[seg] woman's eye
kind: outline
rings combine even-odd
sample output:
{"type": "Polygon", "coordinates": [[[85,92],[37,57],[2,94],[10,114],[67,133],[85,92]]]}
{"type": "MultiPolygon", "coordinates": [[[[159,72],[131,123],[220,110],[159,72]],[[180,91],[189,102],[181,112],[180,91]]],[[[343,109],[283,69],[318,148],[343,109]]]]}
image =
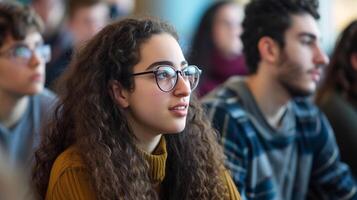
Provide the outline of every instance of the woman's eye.
{"type": "Polygon", "coordinates": [[[171,77],[169,72],[165,71],[161,71],[157,73],[157,78],[162,79],[170,78],[171,77]]]}
{"type": "Polygon", "coordinates": [[[195,74],[195,70],[193,69],[187,69],[183,71],[184,76],[190,76],[195,74]]]}

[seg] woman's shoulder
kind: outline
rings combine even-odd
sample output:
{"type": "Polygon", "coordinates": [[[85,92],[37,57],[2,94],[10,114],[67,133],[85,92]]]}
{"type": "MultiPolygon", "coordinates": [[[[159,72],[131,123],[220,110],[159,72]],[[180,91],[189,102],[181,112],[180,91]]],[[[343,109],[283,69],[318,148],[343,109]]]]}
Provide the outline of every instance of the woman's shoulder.
{"type": "Polygon", "coordinates": [[[78,150],[75,146],[71,146],[64,151],[58,156],[53,165],[51,171],[51,178],[50,182],[58,180],[66,171],[75,170],[85,170],[86,168],[83,160],[80,155],[78,150]]]}
{"type": "Polygon", "coordinates": [[[75,147],[70,147],[67,149],[58,156],[53,165],[51,171],[46,197],[47,200],[63,199],[62,197],[66,197],[64,199],[92,199],[96,196],[93,192],[93,188],[91,184],[90,177],[89,173],[83,161],[77,148],[75,147]]]}
{"type": "Polygon", "coordinates": [[[83,167],[84,169],[85,165],[83,159],[82,159],[78,150],[77,147],[73,146],[71,146],[68,148],[59,155],[55,161],[53,167],[56,167],[56,165],[59,169],[64,168],[79,167],[83,167]]]}
{"type": "Polygon", "coordinates": [[[221,178],[223,182],[223,183],[228,191],[228,196],[224,199],[235,200],[241,200],[241,197],[235,184],[233,181],[232,176],[231,178],[230,172],[229,172],[225,169],[223,170],[222,171],[221,178]]]}

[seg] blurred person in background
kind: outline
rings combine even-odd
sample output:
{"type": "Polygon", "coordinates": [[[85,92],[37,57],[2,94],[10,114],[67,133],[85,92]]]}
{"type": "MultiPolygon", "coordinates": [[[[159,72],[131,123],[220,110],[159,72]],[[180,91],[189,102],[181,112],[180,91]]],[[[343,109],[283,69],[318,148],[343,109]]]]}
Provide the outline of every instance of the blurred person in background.
{"type": "Polygon", "coordinates": [[[357,177],[357,161],[356,157],[357,147],[357,20],[355,20],[342,32],[332,55],[330,64],[327,68],[325,76],[316,95],[316,102],[328,118],[334,130],[337,141],[340,148],[342,160],[349,164],[355,177],[357,177]]]}
{"type": "Polygon", "coordinates": [[[56,63],[59,58],[66,49],[67,47],[71,45],[71,40],[67,29],[64,25],[65,16],[65,0],[29,0],[29,4],[38,14],[41,18],[44,23],[44,31],[43,35],[45,43],[51,45],[51,60],[47,64],[47,66],[51,66],[56,63]]]}
{"type": "Polygon", "coordinates": [[[9,164],[8,158],[4,152],[0,149],[0,199],[3,200],[33,200],[32,195],[33,195],[31,191],[27,179],[29,178],[19,169],[15,168],[9,164]]]}
{"type": "Polygon", "coordinates": [[[106,0],[110,8],[110,13],[111,19],[116,19],[131,15],[134,10],[135,6],[135,0],[106,0]]]}
{"type": "MultiPolygon", "coordinates": [[[[31,0],[29,4],[36,12],[41,18],[44,24],[44,31],[43,36],[46,43],[51,45],[52,50],[54,50],[55,45],[57,41],[57,40],[61,40],[60,35],[61,37],[61,32],[63,29],[63,22],[65,15],[65,0],[31,0]]],[[[52,58],[56,56],[52,56],[51,58],[52,58]]]]}
{"type": "Polygon", "coordinates": [[[41,34],[43,28],[41,20],[30,7],[14,3],[0,2],[0,148],[7,154],[12,165],[30,169],[34,149],[39,143],[39,137],[41,126],[45,123],[47,116],[51,111],[51,106],[56,97],[49,91],[44,89],[45,71],[45,63],[49,61],[50,57],[50,47],[44,44],[41,34]]]}
{"type": "Polygon", "coordinates": [[[74,51],[79,48],[109,22],[110,18],[109,6],[105,1],[101,0],[66,0],[66,18],[65,25],[70,35],[69,36],[71,40],[70,44],[54,62],[46,68],[46,87],[54,88],[52,84],[63,72],[67,67],[74,51]]]}
{"type": "Polygon", "coordinates": [[[203,96],[210,91],[223,82],[232,75],[243,75],[247,74],[244,58],[242,51],[242,43],[240,37],[242,30],[241,24],[243,17],[243,7],[233,1],[225,0],[221,1],[218,1],[212,4],[203,15],[196,31],[193,37],[192,44],[188,57],[188,62],[201,66],[203,70],[201,82],[198,89],[199,96],[203,96]]]}

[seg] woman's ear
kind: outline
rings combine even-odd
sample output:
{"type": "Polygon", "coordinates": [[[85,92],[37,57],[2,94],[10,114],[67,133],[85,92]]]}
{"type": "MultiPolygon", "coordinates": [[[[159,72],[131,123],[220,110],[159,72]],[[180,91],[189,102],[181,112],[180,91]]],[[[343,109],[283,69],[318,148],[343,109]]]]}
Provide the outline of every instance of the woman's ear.
{"type": "Polygon", "coordinates": [[[351,55],[350,61],[353,68],[357,73],[357,52],[353,53],[351,55]]]}
{"type": "Polygon", "coordinates": [[[126,108],[129,106],[129,102],[128,97],[129,99],[129,94],[128,90],[127,90],[121,86],[121,85],[118,81],[114,80],[112,80],[111,82],[110,80],[109,87],[110,93],[112,94],[112,98],[116,101],[117,104],[124,108],[126,108]]]}

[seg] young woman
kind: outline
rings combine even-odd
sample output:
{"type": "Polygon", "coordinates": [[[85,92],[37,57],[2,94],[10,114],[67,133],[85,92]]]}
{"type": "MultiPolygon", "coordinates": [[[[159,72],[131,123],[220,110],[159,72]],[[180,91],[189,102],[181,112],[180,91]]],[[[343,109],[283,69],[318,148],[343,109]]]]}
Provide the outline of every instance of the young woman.
{"type": "Polygon", "coordinates": [[[337,42],[331,58],[331,61],[326,70],[326,74],[316,95],[316,101],[320,108],[325,113],[331,124],[334,130],[341,154],[341,159],[349,165],[355,177],[357,177],[357,161],[354,153],[357,151],[357,125],[356,121],[357,117],[357,20],[354,20],[349,24],[341,34],[339,39],[337,42]]]}
{"type": "Polygon", "coordinates": [[[190,63],[194,63],[202,67],[205,73],[202,76],[201,82],[198,87],[198,92],[200,96],[202,96],[209,92],[233,75],[247,75],[247,70],[242,51],[242,43],[240,37],[242,30],[241,24],[244,12],[242,5],[238,4],[234,1],[230,0],[222,0],[214,2],[204,13],[192,40],[192,47],[187,57],[190,63]]]}
{"type": "Polygon", "coordinates": [[[61,100],[51,123],[44,133],[44,138],[40,147],[36,154],[36,165],[34,169],[33,180],[40,199],[96,199],[100,200],[115,199],[241,199],[229,175],[223,165],[223,153],[216,140],[216,135],[203,115],[203,111],[195,98],[191,93],[196,87],[199,81],[200,71],[197,67],[187,63],[177,40],[177,35],[169,24],[147,19],[126,19],[107,26],[92,39],[74,58],[67,73],[59,83],[61,100]]]}

